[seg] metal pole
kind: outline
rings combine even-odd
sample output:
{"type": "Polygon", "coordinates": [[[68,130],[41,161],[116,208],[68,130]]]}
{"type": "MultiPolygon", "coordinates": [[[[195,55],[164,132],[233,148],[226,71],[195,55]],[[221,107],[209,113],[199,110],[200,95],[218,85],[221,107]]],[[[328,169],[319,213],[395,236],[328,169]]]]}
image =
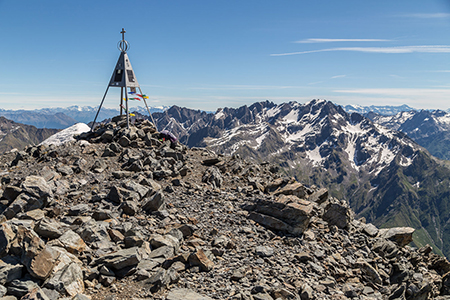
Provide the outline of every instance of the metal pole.
{"type": "MultiPolygon", "coordinates": [[[[125,93],[126,109],[127,125],[127,129],[129,129],[129,108],[128,101],[129,103],[128,94],[126,83],[125,85],[125,93]]],[[[126,81],[126,78],[125,79],[126,81]]]]}
{"type": "Polygon", "coordinates": [[[123,112],[122,114],[123,110],[123,87],[121,87],[121,91],[120,102],[120,116],[122,116],[123,112]]]}
{"type": "Polygon", "coordinates": [[[109,84],[106,90],[100,105],[95,117],[91,128],[91,132],[93,130],[95,123],[101,108],[106,96],[109,89],[109,84]]]}
{"type": "Polygon", "coordinates": [[[158,131],[157,129],[157,125],[154,120],[152,114],[151,114],[147,104],[143,93],[142,92],[141,88],[139,87],[138,86],[141,95],[143,95],[143,97],[142,97],[144,101],[146,107],[150,117],[155,127],[156,131],[158,131]]]}

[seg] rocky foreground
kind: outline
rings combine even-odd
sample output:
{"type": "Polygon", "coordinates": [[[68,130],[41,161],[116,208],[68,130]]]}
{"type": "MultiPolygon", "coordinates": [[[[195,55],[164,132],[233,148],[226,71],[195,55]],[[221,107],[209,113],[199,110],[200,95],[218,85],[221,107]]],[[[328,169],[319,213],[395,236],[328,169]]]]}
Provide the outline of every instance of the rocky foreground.
{"type": "Polygon", "coordinates": [[[59,146],[47,145],[28,147],[26,151],[5,153],[0,158],[1,179],[0,226],[0,299],[165,299],[169,300],[194,299],[246,299],[262,300],[287,299],[450,299],[450,262],[433,253],[431,247],[416,249],[408,246],[414,230],[410,228],[379,229],[356,218],[346,203],[328,196],[328,190],[305,186],[290,178],[282,177],[274,165],[249,163],[237,157],[221,157],[206,149],[195,148],[191,149],[162,140],[149,121],[137,122],[128,130],[124,119],[116,116],[111,123],[79,136],[77,140],[59,146]]]}

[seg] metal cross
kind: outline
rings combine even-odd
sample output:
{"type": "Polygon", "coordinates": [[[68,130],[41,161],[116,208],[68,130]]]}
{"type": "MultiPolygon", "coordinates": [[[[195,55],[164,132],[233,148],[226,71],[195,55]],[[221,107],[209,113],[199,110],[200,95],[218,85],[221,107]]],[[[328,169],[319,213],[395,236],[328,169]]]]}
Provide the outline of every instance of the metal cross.
{"type": "Polygon", "coordinates": [[[122,35],[122,40],[124,40],[124,35],[126,32],[123,27],[121,32],[120,32],[122,35]]]}

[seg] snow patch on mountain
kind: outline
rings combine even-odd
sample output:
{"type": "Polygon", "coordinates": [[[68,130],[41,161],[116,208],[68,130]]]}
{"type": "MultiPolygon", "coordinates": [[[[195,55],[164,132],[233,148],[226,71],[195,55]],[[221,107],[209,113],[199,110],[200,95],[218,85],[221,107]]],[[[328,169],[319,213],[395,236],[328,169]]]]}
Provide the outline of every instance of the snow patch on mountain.
{"type": "Polygon", "coordinates": [[[72,137],[75,135],[90,131],[90,127],[87,125],[83,123],[78,123],[57,133],[51,136],[45,140],[40,144],[44,145],[48,145],[52,144],[59,145],[76,140],[72,137]]]}
{"type": "Polygon", "coordinates": [[[294,110],[296,109],[292,110],[283,118],[283,121],[286,123],[295,123],[297,122],[299,113],[298,110],[294,110]]]}
{"type": "Polygon", "coordinates": [[[260,148],[262,143],[266,138],[268,136],[269,132],[267,132],[263,134],[256,138],[256,141],[257,145],[253,147],[256,150],[260,148]]]}
{"type": "Polygon", "coordinates": [[[309,134],[312,134],[315,130],[312,126],[312,125],[308,123],[300,130],[296,132],[291,133],[287,130],[284,131],[286,131],[284,135],[285,142],[289,143],[303,141],[305,140],[305,136],[309,134]]]}
{"type": "Polygon", "coordinates": [[[441,124],[450,125],[450,114],[447,114],[441,117],[437,117],[436,120],[441,124]]]}
{"type": "Polygon", "coordinates": [[[214,116],[216,120],[218,120],[222,118],[222,116],[223,118],[225,114],[224,113],[221,109],[220,111],[216,112],[215,116],[214,116]]]}
{"type": "Polygon", "coordinates": [[[400,159],[399,164],[404,167],[407,167],[411,165],[413,161],[413,158],[412,157],[408,157],[402,156],[400,159]]]}
{"type": "Polygon", "coordinates": [[[308,157],[314,166],[321,166],[324,159],[321,155],[320,152],[320,147],[317,147],[312,150],[309,150],[305,152],[307,157],[308,157]]]}
{"type": "Polygon", "coordinates": [[[276,106],[274,107],[273,107],[267,110],[267,108],[265,108],[265,116],[267,116],[269,118],[273,117],[279,114],[281,110],[281,107],[280,106],[276,106]]]}
{"type": "Polygon", "coordinates": [[[348,138],[348,141],[347,146],[344,150],[347,154],[352,167],[357,170],[359,170],[359,168],[356,163],[356,148],[355,144],[357,136],[352,136],[348,138]]]}

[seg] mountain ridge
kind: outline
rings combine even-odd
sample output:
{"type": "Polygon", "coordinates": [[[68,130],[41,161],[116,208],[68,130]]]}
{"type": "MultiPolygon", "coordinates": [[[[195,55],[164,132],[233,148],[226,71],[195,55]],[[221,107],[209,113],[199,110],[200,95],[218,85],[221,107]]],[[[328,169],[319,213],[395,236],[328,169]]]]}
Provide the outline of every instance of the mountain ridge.
{"type": "Polygon", "coordinates": [[[47,138],[60,131],[56,129],[39,129],[33,126],[19,123],[9,120],[2,116],[0,116],[0,151],[3,152],[8,151],[14,149],[23,150],[26,146],[38,144],[47,138]]]}
{"type": "Polygon", "coordinates": [[[401,112],[405,112],[415,110],[415,109],[405,104],[397,106],[377,106],[373,105],[369,106],[353,105],[347,105],[343,106],[344,110],[348,112],[348,113],[352,113],[355,112],[361,114],[365,114],[371,112],[376,113],[382,115],[394,115],[401,112]]]}
{"type": "Polygon", "coordinates": [[[382,116],[378,114],[372,113],[367,114],[367,117],[373,121],[389,128],[401,131],[405,133],[412,138],[419,144],[428,149],[430,153],[439,158],[450,160],[450,114],[442,110],[414,110],[407,112],[401,112],[395,115],[389,116],[382,116]]]}
{"type": "MultiPolygon", "coordinates": [[[[75,105],[67,107],[46,108],[31,110],[26,110],[22,109],[18,110],[10,110],[0,109],[0,115],[16,122],[34,126],[40,128],[50,128],[63,129],[80,122],[86,124],[93,121],[99,107],[83,106],[79,106],[75,105]]],[[[119,114],[121,110],[102,107],[97,118],[97,121],[111,118],[119,114]]],[[[168,108],[165,105],[160,107],[149,107],[150,113],[163,111],[168,108]]],[[[148,115],[148,110],[144,107],[139,106],[131,109],[145,115],[148,115]]]]}
{"type": "Polygon", "coordinates": [[[166,111],[166,115],[154,115],[159,128],[171,130],[190,146],[205,146],[219,153],[227,155],[236,155],[261,162],[266,161],[279,164],[287,175],[294,176],[299,180],[327,187],[332,195],[349,201],[356,213],[379,226],[389,223],[398,226],[413,223],[422,242],[433,244],[449,254],[448,242],[440,237],[447,231],[447,217],[439,212],[448,212],[441,206],[450,201],[448,180],[438,174],[445,174],[450,177],[450,171],[447,165],[431,157],[427,150],[416,143],[404,133],[388,129],[357,113],[348,114],[343,108],[325,100],[313,100],[304,104],[292,102],[277,105],[267,101],[235,109],[225,108],[201,117],[192,111],[176,107],[166,111]],[[428,170],[429,177],[437,180],[439,188],[435,191],[428,185],[420,185],[426,178],[426,174],[414,165],[421,164],[428,170]],[[443,227],[434,228],[432,218],[443,227]],[[420,207],[420,201],[423,197],[427,204],[420,207]]]}

